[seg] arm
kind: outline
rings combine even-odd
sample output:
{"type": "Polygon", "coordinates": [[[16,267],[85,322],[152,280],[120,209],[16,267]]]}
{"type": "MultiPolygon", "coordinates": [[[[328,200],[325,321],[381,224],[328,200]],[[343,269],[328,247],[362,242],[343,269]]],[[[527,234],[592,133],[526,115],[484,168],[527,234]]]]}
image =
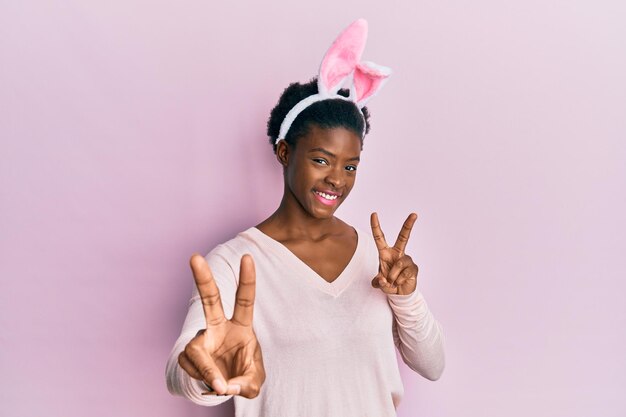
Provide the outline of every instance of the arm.
{"type": "Polygon", "coordinates": [[[429,309],[423,296],[417,288],[418,267],[405,252],[412,228],[417,218],[416,213],[411,213],[405,221],[394,245],[390,247],[387,243],[379,223],[377,213],[372,213],[370,220],[375,243],[378,250],[379,260],[378,274],[372,281],[372,286],[379,288],[385,293],[394,316],[392,328],[394,341],[400,352],[404,362],[412,369],[427,379],[436,380],[441,376],[445,365],[444,350],[444,340],[440,325],[434,318],[429,309]]]}
{"type": "Polygon", "coordinates": [[[404,362],[413,370],[429,380],[435,381],[442,375],[445,366],[444,339],[441,327],[430,311],[422,293],[417,289],[408,295],[387,294],[388,301],[394,315],[393,330],[394,341],[401,354],[404,362]]]}

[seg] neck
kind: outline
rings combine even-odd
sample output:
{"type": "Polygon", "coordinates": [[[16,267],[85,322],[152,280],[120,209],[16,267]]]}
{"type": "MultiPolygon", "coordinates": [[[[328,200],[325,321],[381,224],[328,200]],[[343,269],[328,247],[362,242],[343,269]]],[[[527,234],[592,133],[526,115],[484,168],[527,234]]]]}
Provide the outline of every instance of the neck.
{"type": "Polygon", "coordinates": [[[280,204],[276,211],[268,218],[259,225],[264,228],[271,229],[276,235],[280,235],[282,239],[298,239],[317,240],[337,230],[337,226],[342,222],[334,216],[327,218],[315,218],[305,211],[286,185],[285,186],[284,193],[280,204]]]}

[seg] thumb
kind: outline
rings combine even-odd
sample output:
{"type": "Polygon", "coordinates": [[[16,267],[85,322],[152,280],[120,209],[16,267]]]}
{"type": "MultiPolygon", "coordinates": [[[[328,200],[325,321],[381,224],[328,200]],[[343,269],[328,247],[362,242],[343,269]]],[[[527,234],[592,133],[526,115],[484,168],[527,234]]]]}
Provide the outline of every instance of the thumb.
{"type": "Polygon", "coordinates": [[[228,380],[228,391],[235,391],[238,389],[235,387],[239,387],[239,395],[251,399],[257,397],[260,392],[260,384],[250,375],[245,375],[232,378],[228,380]]]}
{"type": "Polygon", "coordinates": [[[210,355],[205,352],[202,348],[197,345],[189,343],[186,347],[184,351],[188,359],[198,372],[204,382],[210,386],[217,394],[221,395],[226,394],[227,388],[224,376],[210,355]]]}
{"type": "Polygon", "coordinates": [[[379,273],[372,279],[371,283],[372,287],[377,288],[381,288],[381,279],[386,282],[385,278],[379,273]]]}

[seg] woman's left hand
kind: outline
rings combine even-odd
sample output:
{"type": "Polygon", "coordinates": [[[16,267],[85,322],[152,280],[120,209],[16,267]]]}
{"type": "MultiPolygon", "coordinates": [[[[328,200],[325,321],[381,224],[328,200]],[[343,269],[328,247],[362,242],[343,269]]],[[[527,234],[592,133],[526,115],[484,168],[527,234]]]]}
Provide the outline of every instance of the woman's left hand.
{"type": "Polygon", "coordinates": [[[373,236],[375,240],[379,255],[379,272],[372,281],[372,286],[380,289],[387,294],[407,295],[415,291],[417,283],[418,266],[415,264],[410,256],[406,255],[404,251],[410,235],[413,226],[417,218],[417,214],[411,213],[405,221],[393,247],[388,246],[378,220],[377,212],[371,213],[371,225],[373,236]]]}

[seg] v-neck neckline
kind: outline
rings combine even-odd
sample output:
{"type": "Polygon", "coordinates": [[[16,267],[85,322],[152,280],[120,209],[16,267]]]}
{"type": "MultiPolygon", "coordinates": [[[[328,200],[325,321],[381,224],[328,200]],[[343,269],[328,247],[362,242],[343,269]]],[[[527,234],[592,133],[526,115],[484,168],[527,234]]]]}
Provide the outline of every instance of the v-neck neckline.
{"type": "Polygon", "coordinates": [[[353,228],[357,235],[357,245],[348,263],[336,278],[332,282],[328,282],[325,278],[320,275],[283,244],[266,234],[256,227],[253,226],[247,230],[251,234],[266,242],[274,251],[282,254],[285,260],[291,264],[295,271],[301,271],[296,275],[302,275],[305,281],[317,289],[334,297],[338,296],[347,288],[359,271],[358,268],[362,266],[357,260],[362,258],[362,253],[365,248],[365,242],[360,230],[354,226],[353,228]]]}

